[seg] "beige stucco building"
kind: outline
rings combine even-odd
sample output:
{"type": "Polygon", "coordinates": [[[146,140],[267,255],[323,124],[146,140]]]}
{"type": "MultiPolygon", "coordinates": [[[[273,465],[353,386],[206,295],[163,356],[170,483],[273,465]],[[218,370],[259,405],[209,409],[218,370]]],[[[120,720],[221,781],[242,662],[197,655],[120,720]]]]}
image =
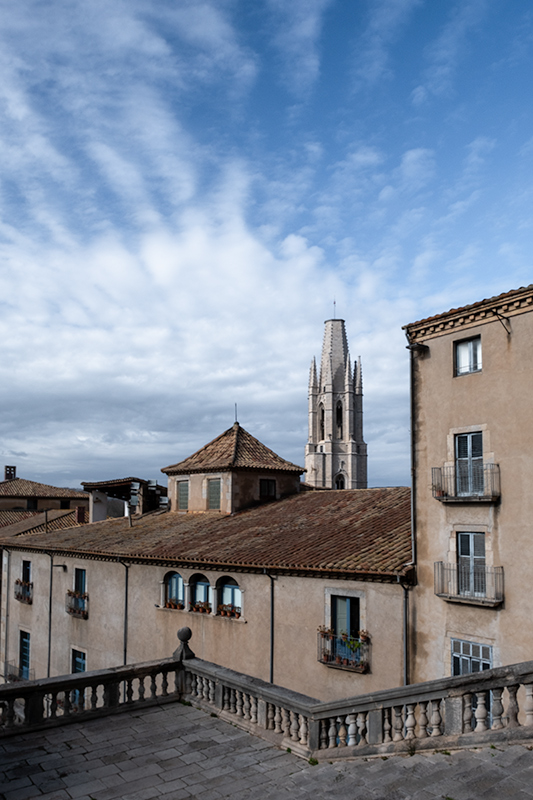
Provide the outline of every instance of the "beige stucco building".
{"type": "Polygon", "coordinates": [[[533,388],[533,285],[405,326],[411,352],[414,497],[418,583],[414,592],[413,681],[421,681],[524,661],[533,657],[533,645],[528,634],[533,613],[533,603],[530,592],[532,551],[530,524],[533,514],[533,501],[530,489],[533,479],[533,429],[531,411],[533,388]]]}
{"type": "Polygon", "coordinates": [[[403,683],[405,642],[404,615],[411,578],[410,491],[405,487],[334,492],[298,491],[300,468],[286,462],[241,428],[235,426],[183,463],[169,468],[172,511],[92,523],[80,528],[40,534],[4,536],[0,541],[3,548],[0,647],[7,677],[40,677],[102,668],[169,656],[177,646],[176,631],[185,625],[192,629],[191,648],[201,658],[322,699],[334,699],[403,683]],[[216,495],[200,487],[220,478],[219,508],[204,508],[216,495]],[[189,508],[182,507],[186,493],[177,484],[191,480],[187,493],[189,508]],[[231,502],[253,506],[243,511],[232,510],[231,502]],[[261,480],[269,482],[268,496],[261,496],[261,480]],[[289,496],[274,501],[281,492],[289,496]]]}

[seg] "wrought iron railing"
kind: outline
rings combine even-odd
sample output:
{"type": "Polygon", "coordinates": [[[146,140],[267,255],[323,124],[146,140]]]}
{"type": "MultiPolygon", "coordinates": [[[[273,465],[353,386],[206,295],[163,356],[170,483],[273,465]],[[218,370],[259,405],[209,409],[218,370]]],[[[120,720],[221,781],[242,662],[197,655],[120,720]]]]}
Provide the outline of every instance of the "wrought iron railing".
{"type": "Polygon", "coordinates": [[[330,667],[364,673],[369,670],[369,642],[349,635],[336,635],[329,632],[319,631],[317,635],[317,657],[318,661],[330,667]]]}
{"type": "Polygon", "coordinates": [[[503,567],[493,567],[473,564],[435,562],[434,567],[434,591],[436,595],[452,600],[477,603],[487,605],[497,605],[503,602],[503,567]]]}
{"type": "Polygon", "coordinates": [[[33,583],[20,580],[16,580],[14,586],[14,595],[15,599],[21,602],[28,604],[32,604],[33,600],[33,583]]]}
{"type": "Polygon", "coordinates": [[[5,665],[5,671],[4,676],[6,683],[13,683],[23,681],[33,681],[35,678],[35,669],[23,666],[18,666],[13,662],[7,662],[5,665]]]}
{"type": "Polygon", "coordinates": [[[89,597],[87,593],[82,593],[71,591],[69,590],[66,595],[66,611],[72,616],[83,619],[88,619],[89,613],[89,597]]]}
{"type": "Polygon", "coordinates": [[[486,463],[470,464],[468,470],[466,465],[436,467],[432,468],[432,492],[434,497],[442,501],[462,501],[475,500],[496,501],[500,496],[500,472],[498,464],[486,463]]]}

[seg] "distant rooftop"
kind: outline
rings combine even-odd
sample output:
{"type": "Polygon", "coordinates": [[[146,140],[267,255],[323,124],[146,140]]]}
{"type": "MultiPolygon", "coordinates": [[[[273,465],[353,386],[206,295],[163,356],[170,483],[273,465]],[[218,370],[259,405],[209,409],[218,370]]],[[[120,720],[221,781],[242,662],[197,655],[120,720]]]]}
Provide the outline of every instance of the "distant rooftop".
{"type": "Polygon", "coordinates": [[[88,496],[85,492],[67,488],[56,487],[20,478],[16,478],[0,482],[0,497],[43,498],[75,498],[88,500],[88,496]]]}
{"type": "Polygon", "coordinates": [[[304,473],[305,469],[282,458],[263,444],[235,422],[233,426],[184,460],[164,468],[160,471],[167,474],[188,474],[196,472],[204,472],[234,469],[257,469],[304,473]]]}

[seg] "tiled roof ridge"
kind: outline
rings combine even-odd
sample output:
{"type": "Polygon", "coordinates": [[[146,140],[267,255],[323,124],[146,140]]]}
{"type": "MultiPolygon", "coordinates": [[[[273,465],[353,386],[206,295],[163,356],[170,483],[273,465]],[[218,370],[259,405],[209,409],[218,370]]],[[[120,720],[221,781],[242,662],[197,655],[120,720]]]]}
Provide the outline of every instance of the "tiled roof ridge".
{"type": "Polygon", "coordinates": [[[425,326],[438,321],[450,317],[483,311],[487,307],[504,304],[507,300],[511,300],[522,294],[522,304],[519,300],[513,304],[517,307],[524,305],[531,305],[533,302],[533,284],[528,285],[504,292],[499,295],[484,299],[465,306],[450,309],[450,310],[402,326],[402,330],[408,330],[420,326],[425,326]],[[528,296],[532,298],[527,303],[528,296]]]}
{"type": "Polygon", "coordinates": [[[9,497],[25,496],[36,497],[49,497],[53,498],[62,497],[76,497],[80,499],[87,499],[87,493],[65,487],[56,487],[27,479],[17,477],[13,479],[0,482],[0,496],[9,497]],[[42,491],[40,493],[35,490],[38,486],[42,491]]]}
{"type": "Polygon", "coordinates": [[[84,486],[93,486],[115,484],[125,484],[133,482],[148,483],[147,479],[143,479],[136,477],[131,476],[126,478],[112,479],[100,481],[83,481],[80,483],[84,486]]]}
{"type": "Polygon", "coordinates": [[[232,426],[185,459],[162,469],[162,473],[169,473],[206,472],[211,470],[232,469],[271,469],[294,472],[304,472],[304,468],[298,466],[284,459],[269,448],[242,427],[236,421],[232,426]],[[250,447],[250,456],[247,460],[246,453],[246,447],[250,447]],[[217,445],[221,446],[217,452],[217,445]]]}

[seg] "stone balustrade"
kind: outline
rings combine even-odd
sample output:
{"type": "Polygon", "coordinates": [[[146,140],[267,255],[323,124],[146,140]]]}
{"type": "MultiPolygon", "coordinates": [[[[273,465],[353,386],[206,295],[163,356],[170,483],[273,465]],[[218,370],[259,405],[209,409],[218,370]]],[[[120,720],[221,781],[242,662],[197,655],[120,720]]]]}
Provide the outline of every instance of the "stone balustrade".
{"type": "Polygon", "coordinates": [[[299,755],[323,760],[429,749],[447,749],[501,741],[533,739],[533,661],[482,672],[386,690],[333,702],[324,702],[193,657],[180,630],[182,647],[172,659],[110,669],[0,686],[0,736],[79,721],[144,706],[180,701],[189,702],[299,755]]]}

